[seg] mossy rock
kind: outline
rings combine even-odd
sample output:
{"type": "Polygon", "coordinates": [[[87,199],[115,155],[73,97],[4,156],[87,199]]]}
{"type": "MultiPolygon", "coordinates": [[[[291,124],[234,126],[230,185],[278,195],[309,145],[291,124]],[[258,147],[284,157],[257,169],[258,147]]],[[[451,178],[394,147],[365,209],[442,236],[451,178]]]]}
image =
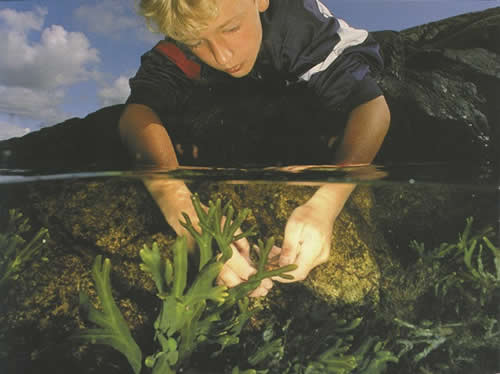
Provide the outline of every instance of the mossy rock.
{"type": "MultiPolygon", "coordinates": [[[[380,271],[375,258],[375,251],[387,253],[387,245],[381,235],[377,234],[372,218],[373,196],[371,190],[365,186],[356,189],[351,198],[335,222],[332,235],[332,245],[329,260],[312,271],[303,283],[318,299],[333,306],[349,305],[354,306],[375,305],[378,301],[378,293],[380,277],[380,271]]],[[[304,203],[312,196],[317,187],[305,186],[296,186],[268,183],[270,184],[240,185],[215,184],[201,188],[209,198],[231,199],[236,208],[251,207],[253,212],[248,220],[252,224],[257,224],[262,237],[275,236],[278,246],[282,242],[286,222],[295,208],[304,203]]]]}

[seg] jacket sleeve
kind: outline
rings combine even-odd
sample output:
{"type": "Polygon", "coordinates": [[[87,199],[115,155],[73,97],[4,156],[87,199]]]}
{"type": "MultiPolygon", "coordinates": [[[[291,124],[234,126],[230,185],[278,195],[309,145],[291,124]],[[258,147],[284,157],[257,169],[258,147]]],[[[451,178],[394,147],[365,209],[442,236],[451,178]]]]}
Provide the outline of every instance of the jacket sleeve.
{"type": "Polygon", "coordinates": [[[294,74],[301,81],[305,81],[324,106],[328,109],[335,110],[350,111],[357,106],[382,94],[372,74],[384,67],[378,44],[366,30],[353,28],[341,19],[336,17],[318,0],[296,0],[289,3],[284,29],[283,47],[280,58],[281,62],[281,69],[285,69],[294,74]]]}
{"type": "Polygon", "coordinates": [[[130,95],[126,103],[142,104],[151,108],[160,118],[164,118],[169,114],[180,111],[190,95],[192,91],[193,83],[174,62],[154,48],[141,56],[141,65],[135,76],[129,80],[131,91],[130,95]]]}

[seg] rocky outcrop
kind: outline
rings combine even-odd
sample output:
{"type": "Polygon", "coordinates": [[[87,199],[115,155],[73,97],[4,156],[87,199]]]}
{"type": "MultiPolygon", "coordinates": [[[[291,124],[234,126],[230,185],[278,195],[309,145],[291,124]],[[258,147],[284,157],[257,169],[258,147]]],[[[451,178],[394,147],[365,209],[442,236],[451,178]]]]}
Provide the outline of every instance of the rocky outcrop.
{"type": "Polygon", "coordinates": [[[392,128],[384,150],[393,161],[474,161],[486,165],[500,161],[499,145],[500,139],[500,109],[497,104],[500,93],[500,48],[497,40],[500,30],[500,7],[481,12],[463,15],[405,30],[399,33],[388,31],[374,33],[380,42],[385,57],[386,67],[380,84],[388,100],[393,115],[392,128]]]}
{"type": "Polygon", "coordinates": [[[54,126],[43,128],[39,131],[28,134],[20,138],[14,138],[0,142],[0,165],[4,168],[42,169],[47,171],[70,170],[80,170],[96,169],[101,170],[121,168],[128,166],[127,154],[120,141],[117,130],[117,122],[122,110],[122,104],[103,108],[83,118],[72,118],[54,126]]]}

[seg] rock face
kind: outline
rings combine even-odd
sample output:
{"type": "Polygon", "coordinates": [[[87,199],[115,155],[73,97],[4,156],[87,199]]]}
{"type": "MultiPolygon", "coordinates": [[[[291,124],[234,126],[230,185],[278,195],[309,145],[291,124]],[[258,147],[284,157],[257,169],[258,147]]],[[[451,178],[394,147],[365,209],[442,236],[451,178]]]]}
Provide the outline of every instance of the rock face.
{"type": "MultiPolygon", "coordinates": [[[[378,158],[378,162],[397,163],[424,161],[472,161],[488,168],[499,160],[500,86],[500,53],[498,39],[500,32],[500,7],[481,12],[467,14],[398,32],[388,31],[375,32],[374,36],[380,43],[387,67],[378,79],[389,104],[392,115],[391,129],[378,158]]],[[[174,114],[165,119],[174,142],[182,144],[187,151],[192,143],[199,147],[199,159],[193,159],[189,151],[179,154],[180,162],[189,165],[248,166],[331,162],[333,152],[328,145],[329,138],[340,133],[345,123],[346,113],[325,113],[301,86],[283,88],[275,84],[263,84],[242,79],[235,86],[201,93],[189,105],[190,113],[174,114]]],[[[117,122],[123,107],[119,105],[99,110],[83,119],[73,118],[61,124],[18,138],[0,142],[2,166],[11,168],[86,169],[128,168],[129,164],[117,133],[117,122]]]]}
{"type": "Polygon", "coordinates": [[[387,98],[393,115],[393,124],[385,150],[395,162],[400,156],[402,161],[414,159],[425,161],[477,161],[484,164],[499,161],[500,109],[497,102],[500,92],[500,45],[498,41],[500,30],[500,8],[494,8],[487,11],[463,15],[405,30],[399,33],[388,31],[375,33],[376,38],[380,41],[385,58],[386,68],[380,83],[387,98]]]}
{"type": "Polygon", "coordinates": [[[89,169],[96,168],[100,170],[118,168],[127,165],[127,154],[120,141],[117,131],[117,121],[121,113],[123,106],[118,105],[104,108],[90,114],[83,119],[79,118],[73,118],[51,127],[44,128],[39,131],[27,134],[21,138],[15,138],[0,142],[0,163],[1,167],[54,170],[69,169],[89,169]]]}

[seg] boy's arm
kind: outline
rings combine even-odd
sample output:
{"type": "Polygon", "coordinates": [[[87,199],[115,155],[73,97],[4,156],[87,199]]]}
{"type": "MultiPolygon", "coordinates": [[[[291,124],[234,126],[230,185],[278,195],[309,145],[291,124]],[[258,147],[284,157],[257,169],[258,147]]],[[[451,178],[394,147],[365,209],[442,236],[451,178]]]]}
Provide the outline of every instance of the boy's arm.
{"type": "MultiPolygon", "coordinates": [[[[284,266],[291,263],[297,264],[298,268],[290,274],[295,277],[294,281],[305,279],[309,272],[318,265],[327,261],[330,252],[332,227],[334,222],[354,188],[355,184],[334,183],[322,185],[306,203],[295,209],[287,223],[285,230],[285,235],[280,257],[280,265],[284,266]]],[[[388,130],[390,121],[390,112],[384,97],[380,96],[355,108],[350,114],[342,142],[336,156],[335,164],[369,164],[374,158],[379,149],[388,130]]],[[[276,280],[288,282],[280,278],[276,280]]]]}
{"type": "MultiPolygon", "coordinates": [[[[120,137],[129,150],[137,164],[145,166],[166,169],[176,169],[179,165],[172,142],[165,128],[154,111],[145,105],[137,104],[128,104],[125,109],[120,119],[119,126],[120,137]]],[[[190,197],[192,195],[183,181],[160,178],[156,179],[148,178],[143,180],[146,187],[160,208],[166,220],[178,234],[184,234],[185,230],[178,222],[182,218],[181,211],[190,212],[191,217],[195,216],[190,197]]]]}
{"type": "MultiPolygon", "coordinates": [[[[119,123],[120,138],[130,151],[139,165],[167,169],[176,169],[179,165],[172,142],[165,128],[156,114],[147,106],[140,104],[128,104],[123,113],[119,123]]],[[[196,228],[198,219],[191,201],[191,193],[183,181],[164,178],[144,178],[143,182],[162,212],[166,220],[178,235],[184,235],[188,236],[189,247],[193,248],[194,244],[193,239],[179,222],[180,219],[184,220],[181,213],[186,212],[196,228]]],[[[256,271],[250,264],[249,245],[246,239],[241,239],[232,245],[234,254],[222,269],[217,281],[229,287],[233,287],[246,280],[256,271]]],[[[254,290],[251,296],[265,296],[273,283],[269,280],[263,280],[260,286],[254,290]]]]}
{"type": "MultiPolygon", "coordinates": [[[[390,122],[390,112],[384,96],[380,96],[376,98],[358,106],[350,113],[342,141],[336,154],[335,161],[335,165],[350,165],[369,164],[372,162],[380,148],[389,128],[390,122]]],[[[342,204],[343,205],[356,185],[328,184],[321,187],[315,194],[334,197],[338,200],[339,197],[345,195],[342,204]],[[346,191],[350,189],[350,192],[342,194],[341,191],[346,191]]]]}

